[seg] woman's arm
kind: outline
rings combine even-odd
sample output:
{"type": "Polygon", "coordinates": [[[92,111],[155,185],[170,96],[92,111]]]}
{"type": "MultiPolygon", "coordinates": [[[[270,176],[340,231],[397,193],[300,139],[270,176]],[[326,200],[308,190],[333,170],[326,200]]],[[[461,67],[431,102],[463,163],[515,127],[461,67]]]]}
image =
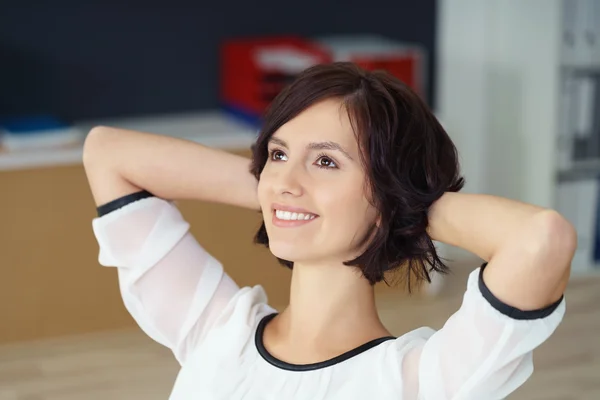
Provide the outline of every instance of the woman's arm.
{"type": "Polygon", "coordinates": [[[506,304],[522,310],[530,310],[539,309],[555,302],[561,297],[566,287],[570,273],[570,264],[577,246],[576,232],[571,224],[556,211],[490,195],[455,193],[447,193],[431,207],[429,221],[429,233],[432,239],[462,248],[475,254],[489,263],[483,274],[486,285],[495,296],[506,304]]]}
{"type": "Polygon", "coordinates": [[[125,306],[140,327],[153,339],[171,349],[182,364],[200,343],[239,290],[237,284],[225,273],[221,263],[200,245],[190,231],[190,225],[170,200],[193,199],[229,204],[258,210],[256,180],[249,171],[249,160],[188,141],[159,135],[101,127],[92,130],[85,142],[83,159],[90,186],[97,205],[110,205],[113,200],[117,201],[116,207],[93,219],[93,230],[99,244],[99,264],[118,269],[119,285],[125,306]],[[145,190],[155,195],[142,199],[126,195],[145,190]]]}
{"type": "Polygon", "coordinates": [[[250,160],[243,157],[201,145],[194,142],[172,137],[106,127],[95,127],[88,135],[84,147],[83,161],[92,193],[97,205],[101,205],[120,197],[144,189],[159,197],[172,200],[193,199],[239,206],[255,210],[260,210],[256,192],[257,182],[254,176],[249,172],[250,160]]]}

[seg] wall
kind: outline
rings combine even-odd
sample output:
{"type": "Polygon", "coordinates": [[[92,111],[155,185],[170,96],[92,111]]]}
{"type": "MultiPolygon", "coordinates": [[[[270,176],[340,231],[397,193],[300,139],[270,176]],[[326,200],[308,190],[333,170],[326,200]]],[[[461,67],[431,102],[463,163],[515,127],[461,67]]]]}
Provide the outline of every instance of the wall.
{"type": "Polygon", "coordinates": [[[480,192],[484,186],[485,162],[482,151],[486,148],[485,126],[487,122],[487,111],[485,99],[486,71],[486,3],[479,0],[440,0],[438,4],[437,25],[437,63],[435,69],[437,84],[435,94],[436,109],[437,113],[459,150],[463,173],[466,179],[465,191],[480,192]]]}
{"type": "MultiPolygon", "coordinates": [[[[215,108],[218,104],[218,48],[221,40],[230,37],[292,33],[306,36],[343,33],[376,33],[398,40],[420,43],[431,52],[431,65],[435,64],[435,0],[408,1],[374,0],[365,5],[364,1],[348,1],[342,6],[315,0],[305,0],[301,3],[289,3],[276,0],[267,0],[257,3],[238,0],[226,1],[171,3],[161,6],[142,1],[121,3],[95,1],[71,2],[64,1],[30,4],[26,2],[0,3],[0,57],[3,71],[0,75],[0,114],[31,112],[53,112],[66,119],[90,119],[215,108]]],[[[430,70],[428,81],[433,85],[433,74],[430,70]]]]}
{"type": "MultiPolygon", "coordinates": [[[[487,148],[487,139],[484,133],[487,120],[487,109],[485,100],[486,72],[486,3],[479,0],[440,0],[438,3],[436,48],[437,60],[435,72],[437,85],[434,94],[437,115],[448,132],[457,147],[460,157],[462,173],[466,180],[464,192],[482,192],[485,183],[486,165],[483,151],[487,148]]],[[[454,261],[472,259],[473,255],[461,249],[441,243],[435,243],[442,257],[454,261]]],[[[436,282],[441,278],[436,276],[436,282]]]]}
{"type": "Polygon", "coordinates": [[[538,0],[526,1],[511,0],[500,2],[490,2],[488,17],[490,34],[487,55],[487,68],[488,146],[485,153],[488,163],[486,191],[543,206],[553,206],[555,186],[555,149],[558,132],[559,66],[560,22],[561,8],[559,0],[538,0]]]}
{"type": "Polygon", "coordinates": [[[460,151],[467,180],[466,191],[492,193],[543,205],[550,205],[553,193],[554,138],[556,134],[556,117],[558,90],[558,56],[560,4],[558,0],[530,0],[526,2],[515,0],[481,2],[477,0],[443,0],[439,3],[438,26],[438,62],[436,66],[438,83],[436,94],[437,112],[448,128],[460,151]]]}
{"type": "MultiPolygon", "coordinates": [[[[469,0],[440,0],[438,4],[437,54],[436,73],[437,84],[434,94],[437,112],[458,147],[466,181],[465,192],[494,194],[545,206],[552,206],[554,199],[554,158],[557,129],[556,115],[558,94],[558,56],[560,37],[560,0],[501,0],[491,1],[469,0]]],[[[442,246],[446,255],[455,259],[470,257],[466,252],[442,246]]]]}

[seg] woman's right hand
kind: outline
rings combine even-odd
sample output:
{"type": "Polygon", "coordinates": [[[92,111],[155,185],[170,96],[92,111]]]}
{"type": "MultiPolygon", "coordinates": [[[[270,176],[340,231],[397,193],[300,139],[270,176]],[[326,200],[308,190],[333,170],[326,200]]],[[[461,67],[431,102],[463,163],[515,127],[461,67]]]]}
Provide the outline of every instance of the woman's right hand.
{"type": "Polygon", "coordinates": [[[146,190],[159,197],[171,200],[192,199],[225,204],[256,210],[260,209],[257,196],[257,180],[250,172],[250,159],[217,149],[210,148],[188,140],[161,135],[101,126],[92,129],[85,140],[83,156],[83,162],[88,180],[96,205],[101,205],[128,194],[142,190],[146,190]]]}

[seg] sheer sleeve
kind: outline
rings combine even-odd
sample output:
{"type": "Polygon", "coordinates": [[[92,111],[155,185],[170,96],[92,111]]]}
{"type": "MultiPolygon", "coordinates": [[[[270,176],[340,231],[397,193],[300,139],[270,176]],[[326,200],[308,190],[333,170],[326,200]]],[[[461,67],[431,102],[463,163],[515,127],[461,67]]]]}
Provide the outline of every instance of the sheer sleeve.
{"type": "Polygon", "coordinates": [[[116,200],[98,208],[99,216],[93,220],[93,230],[99,245],[99,262],[102,266],[117,267],[120,290],[126,308],[143,331],[154,340],[171,349],[179,362],[183,363],[209,330],[219,314],[240,289],[224,272],[221,264],[202,248],[189,231],[189,226],[173,202],[140,192],[116,200]]]}
{"type": "Polygon", "coordinates": [[[421,340],[414,341],[415,345],[403,358],[404,398],[427,400],[485,400],[504,399],[522,385],[533,372],[532,351],[550,337],[561,321],[565,312],[565,297],[544,309],[532,311],[521,311],[504,304],[491,293],[482,279],[484,266],[472,272],[469,277],[466,291],[460,309],[450,317],[441,329],[423,334],[425,328],[419,330],[421,340]]]}

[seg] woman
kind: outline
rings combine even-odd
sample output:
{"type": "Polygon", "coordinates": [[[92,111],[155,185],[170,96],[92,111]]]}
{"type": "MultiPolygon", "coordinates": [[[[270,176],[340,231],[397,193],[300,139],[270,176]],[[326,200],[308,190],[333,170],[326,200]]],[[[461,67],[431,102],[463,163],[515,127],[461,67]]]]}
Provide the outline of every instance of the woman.
{"type": "Polygon", "coordinates": [[[171,399],[427,399],[502,399],[526,382],[532,371],[532,351],[551,335],[565,314],[564,293],[576,244],[575,230],[558,212],[497,197],[457,193],[462,187],[454,145],[424,103],[404,84],[384,73],[364,71],[351,64],[337,63],[309,68],[273,102],[253,150],[252,160],[170,137],[103,127],[92,129],[84,147],[84,164],[99,214],[92,225],[100,247],[99,263],[118,268],[121,291],[127,309],[147,335],[171,349],[182,366],[171,399]],[[195,199],[238,206],[262,212],[265,221],[255,237],[292,271],[290,305],[278,315],[268,304],[262,286],[239,288],[212,256],[195,241],[173,200],[195,199]],[[462,306],[438,332],[424,327],[394,338],[380,321],[374,302],[374,286],[390,271],[428,281],[430,271],[447,271],[436,253],[432,240],[459,246],[481,257],[487,263],[470,274],[462,306]]]}

